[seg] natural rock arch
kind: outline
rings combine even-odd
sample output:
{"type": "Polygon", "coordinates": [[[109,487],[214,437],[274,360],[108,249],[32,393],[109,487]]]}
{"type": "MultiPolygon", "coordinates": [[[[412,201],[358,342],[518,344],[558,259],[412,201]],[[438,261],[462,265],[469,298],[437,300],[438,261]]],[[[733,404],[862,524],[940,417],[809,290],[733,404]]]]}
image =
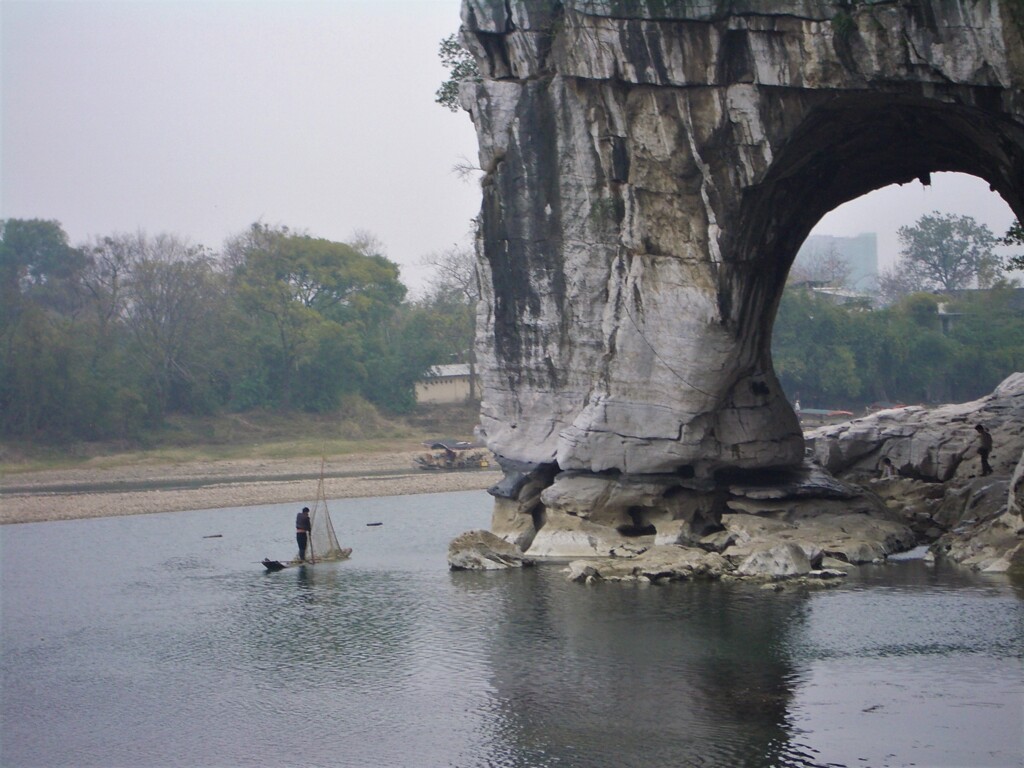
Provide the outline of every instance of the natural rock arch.
{"type": "Polygon", "coordinates": [[[638,508],[664,523],[715,518],[722,479],[757,470],[799,468],[803,459],[803,435],[771,368],[771,325],[792,258],[816,221],[839,204],[891,183],[902,183],[940,171],[959,171],[985,178],[1019,216],[1024,215],[1024,7],[1012,0],[948,0],[851,2],[644,0],[463,0],[463,39],[476,56],[483,77],[463,87],[462,98],[477,127],[484,178],[478,247],[482,281],[478,350],[483,383],[482,424],[506,474],[497,490],[496,530],[528,541],[557,512],[621,530],[637,528],[638,508]]]}

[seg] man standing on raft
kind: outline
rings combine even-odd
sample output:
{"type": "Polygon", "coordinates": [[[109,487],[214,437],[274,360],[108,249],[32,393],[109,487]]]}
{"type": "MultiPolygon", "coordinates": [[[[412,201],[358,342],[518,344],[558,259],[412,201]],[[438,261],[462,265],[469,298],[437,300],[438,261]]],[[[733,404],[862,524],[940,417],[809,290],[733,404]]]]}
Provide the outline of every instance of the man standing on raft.
{"type": "Polygon", "coordinates": [[[308,507],[304,507],[301,512],[297,514],[296,521],[296,536],[299,552],[299,561],[305,561],[305,553],[311,528],[311,521],[308,507]]]}

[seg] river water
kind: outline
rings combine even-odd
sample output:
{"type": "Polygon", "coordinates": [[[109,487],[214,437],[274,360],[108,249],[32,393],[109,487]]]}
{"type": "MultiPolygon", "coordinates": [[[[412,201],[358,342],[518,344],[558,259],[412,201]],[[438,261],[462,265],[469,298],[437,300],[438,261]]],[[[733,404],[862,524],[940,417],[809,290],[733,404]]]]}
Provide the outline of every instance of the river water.
{"type": "Polygon", "coordinates": [[[338,500],[330,504],[340,539],[355,550],[351,561],[265,574],[259,560],[292,556],[295,504],[7,526],[0,529],[2,608],[0,763],[4,766],[251,766],[454,767],[883,766],[1018,766],[1024,764],[1024,587],[1007,579],[913,561],[861,569],[838,589],[773,593],[744,584],[684,583],[659,586],[569,583],[558,565],[510,572],[452,573],[446,567],[446,544],[461,531],[488,526],[491,500],[484,492],[338,500]]]}

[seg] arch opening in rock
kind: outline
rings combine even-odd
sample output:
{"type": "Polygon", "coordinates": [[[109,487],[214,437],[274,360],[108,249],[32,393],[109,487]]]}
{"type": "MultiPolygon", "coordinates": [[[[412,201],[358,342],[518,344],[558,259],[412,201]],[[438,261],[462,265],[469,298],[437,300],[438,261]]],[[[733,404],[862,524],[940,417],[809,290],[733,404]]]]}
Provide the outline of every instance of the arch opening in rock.
{"type": "Polygon", "coordinates": [[[830,210],[875,189],[951,170],[987,180],[1019,216],[1024,212],[1024,47],[1020,25],[1005,2],[957,4],[926,0],[927,10],[883,1],[841,10],[836,6],[787,0],[747,13],[686,3],[502,0],[463,0],[463,38],[476,56],[482,78],[463,85],[462,98],[477,127],[484,178],[478,245],[483,292],[478,325],[478,359],[483,381],[482,425],[502,465],[545,475],[546,529],[584,504],[598,504],[613,521],[637,502],[679,483],[696,495],[712,493],[737,473],[805,469],[802,431],[772,368],[772,324],[793,257],[815,224],[830,210]]]}

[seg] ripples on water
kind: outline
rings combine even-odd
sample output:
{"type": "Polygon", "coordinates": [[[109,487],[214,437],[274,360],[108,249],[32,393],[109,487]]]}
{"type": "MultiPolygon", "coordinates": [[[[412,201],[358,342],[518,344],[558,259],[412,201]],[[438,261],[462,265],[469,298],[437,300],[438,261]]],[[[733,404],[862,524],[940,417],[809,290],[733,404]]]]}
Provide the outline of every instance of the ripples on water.
{"type": "Polygon", "coordinates": [[[293,507],[283,506],[3,527],[2,532],[3,698],[0,761],[3,766],[454,766],[539,767],[1019,765],[1024,674],[1021,669],[1024,604],[1007,581],[912,563],[863,570],[846,585],[829,591],[768,593],[742,584],[590,585],[570,584],[556,566],[504,573],[448,573],[445,561],[447,542],[461,531],[488,526],[491,500],[484,493],[334,501],[334,522],[354,558],[345,562],[264,574],[259,560],[291,556],[293,507]]]}

